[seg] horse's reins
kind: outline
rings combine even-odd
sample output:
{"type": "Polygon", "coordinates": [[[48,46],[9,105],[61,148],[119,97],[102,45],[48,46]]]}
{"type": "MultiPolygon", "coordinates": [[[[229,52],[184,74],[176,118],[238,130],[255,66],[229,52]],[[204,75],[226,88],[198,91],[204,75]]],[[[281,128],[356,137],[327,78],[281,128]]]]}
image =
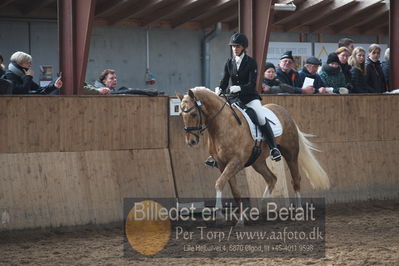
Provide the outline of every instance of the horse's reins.
{"type": "Polygon", "coordinates": [[[200,119],[198,125],[194,127],[184,127],[185,132],[194,135],[197,139],[198,141],[200,133],[202,135],[203,132],[207,129],[208,129],[208,125],[219,115],[226,105],[228,101],[226,101],[217,113],[210,119],[208,121],[205,125],[205,127],[202,126],[202,117],[201,112],[205,117],[205,114],[202,109],[201,110],[202,105],[201,101],[197,100],[194,95],[194,105],[188,109],[186,110],[182,110],[182,112],[187,113],[191,112],[195,107],[198,110],[200,119]],[[199,134],[192,132],[193,131],[199,131],[199,134]]]}
{"type": "Polygon", "coordinates": [[[226,100],[226,102],[228,102],[231,109],[233,113],[233,114],[237,121],[240,126],[242,123],[235,111],[232,106],[232,105],[229,100],[225,93],[222,90],[222,94],[223,96],[226,100]]]}

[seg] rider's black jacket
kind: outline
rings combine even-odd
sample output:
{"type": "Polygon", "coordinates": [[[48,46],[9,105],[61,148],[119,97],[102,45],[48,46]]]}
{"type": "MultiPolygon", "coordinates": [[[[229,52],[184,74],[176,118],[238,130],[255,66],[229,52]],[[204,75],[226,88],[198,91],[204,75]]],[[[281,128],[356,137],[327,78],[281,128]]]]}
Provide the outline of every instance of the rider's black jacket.
{"type": "Polygon", "coordinates": [[[246,55],[245,54],[238,70],[237,69],[236,63],[232,57],[228,59],[225,65],[223,78],[220,83],[220,87],[225,93],[229,83],[230,78],[231,80],[231,84],[236,85],[241,87],[241,91],[239,93],[239,98],[244,105],[251,101],[255,99],[261,100],[261,98],[256,90],[257,68],[256,61],[252,58],[246,55]]]}

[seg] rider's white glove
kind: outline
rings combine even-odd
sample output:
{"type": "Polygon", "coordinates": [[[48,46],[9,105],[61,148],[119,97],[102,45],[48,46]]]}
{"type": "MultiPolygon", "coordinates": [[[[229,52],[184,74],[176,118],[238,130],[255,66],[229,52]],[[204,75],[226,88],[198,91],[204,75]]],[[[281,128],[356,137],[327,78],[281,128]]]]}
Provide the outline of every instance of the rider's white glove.
{"type": "Polygon", "coordinates": [[[216,87],[214,93],[219,96],[221,95],[222,91],[220,88],[221,87],[216,87]]]}
{"type": "Polygon", "coordinates": [[[235,86],[231,86],[230,89],[230,93],[236,93],[241,91],[241,87],[239,86],[233,85],[235,86]]]}

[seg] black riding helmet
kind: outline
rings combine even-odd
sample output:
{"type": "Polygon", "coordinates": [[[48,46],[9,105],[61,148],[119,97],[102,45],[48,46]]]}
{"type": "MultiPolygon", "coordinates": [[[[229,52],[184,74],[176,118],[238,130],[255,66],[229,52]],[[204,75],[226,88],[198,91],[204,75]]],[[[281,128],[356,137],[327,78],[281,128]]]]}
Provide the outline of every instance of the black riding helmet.
{"type": "Polygon", "coordinates": [[[230,46],[235,45],[241,45],[245,48],[249,47],[248,46],[248,40],[246,36],[244,34],[240,33],[236,33],[231,36],[229,44],[230,46]]]}

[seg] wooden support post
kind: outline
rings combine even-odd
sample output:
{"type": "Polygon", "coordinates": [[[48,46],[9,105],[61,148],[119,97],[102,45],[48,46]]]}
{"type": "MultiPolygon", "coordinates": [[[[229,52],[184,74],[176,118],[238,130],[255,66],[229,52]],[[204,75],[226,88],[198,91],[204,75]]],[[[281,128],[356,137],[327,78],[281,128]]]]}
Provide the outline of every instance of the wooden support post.
{"type": "Polygon", "coordinates": [[[391,66],[390,73],[390,90],[399,89],[399,50],[397,50],[398,45],[399,41],[399,1],[390,1],[390,58],[390,68],[391,66]]]}
{"type": "Polygon", "coordinates": [[[258,66],[257,89],[260,93],[263,79],[264,66],[268,47],[272,21],[272,5],[275,0],[239,0],[239,31],[243,33],[248,37],[249,45],[247,52],[251,56],[256,60],[258,66]]]}
{"type": "Polygon", "coordinates": [[[85,77],[87,65],[88,53],[90,42],[90,35],[92,27],[92,23],[94,18],[95,4],[95,0],[87,0],[83,1],[75,0],[58,0],[58,17],[59,39],[59,54],[60,68],[63,73],[63,89],[61,90],[62,94],[69,95],[74,95],[79,94],[79,91],[83,84],[85,77]]]}

